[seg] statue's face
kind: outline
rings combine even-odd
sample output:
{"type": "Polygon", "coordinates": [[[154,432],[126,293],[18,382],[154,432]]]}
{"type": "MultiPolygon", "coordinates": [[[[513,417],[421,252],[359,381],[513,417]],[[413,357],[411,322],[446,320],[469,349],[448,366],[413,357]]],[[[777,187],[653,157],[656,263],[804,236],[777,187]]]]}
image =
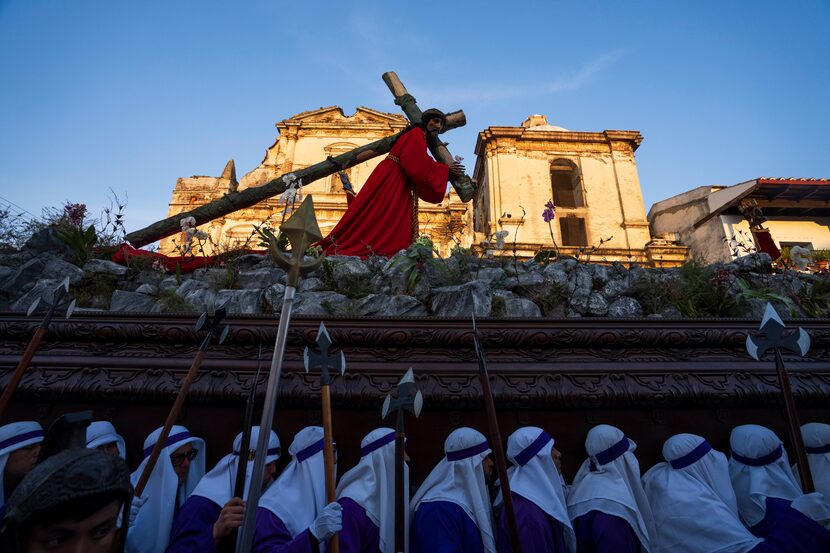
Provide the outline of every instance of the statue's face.
{"type": "Polygon", "coordinates": [[[436,118],[432,118],[427,122],[426,129],[427,131],[433,134],[437,134],[440,133],[444,126],[443,120],[436,118]]]}
{"type": "Polygon", "coordinates": [[[80,520],[73,520],[70,513],[66,513],[70,518],[44,525],[34,524],[28,534],[24,539],[26,553],[66,553],[83,551],[85,553],[113,553],[117,550],[118,542],[118,530],[117,523],[122,501],[117,499],[89,516],[80,520]]]}

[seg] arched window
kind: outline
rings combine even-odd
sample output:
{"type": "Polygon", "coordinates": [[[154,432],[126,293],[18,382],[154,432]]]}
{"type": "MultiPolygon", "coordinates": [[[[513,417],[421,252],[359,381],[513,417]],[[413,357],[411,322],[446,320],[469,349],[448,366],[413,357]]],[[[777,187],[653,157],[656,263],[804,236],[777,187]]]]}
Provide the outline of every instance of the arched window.
{"type": "Polygon", "coordinates": [[[551,165],[551,179],[553,192],[554,204],[559,208],[581,208],[585,206],[582,190],[581,181],[578,168],[573,162],[563,159],[557,159],[551,165]]]}
{"type": "MultiPolygon", "coordinates": [[[[346,153],[358,147],[356,144],[345,142],[339,142],[326,146],[324,149],[325,155],[335,157],[344,153],[346,153]]],[[[337,172],[329,177],[328,192],[333,193],[339,192],[343,190],[343,185],[337,172]]],[[[344,170],[349,180],[351,180],[352,174],[352,168],[344,170]]]]}

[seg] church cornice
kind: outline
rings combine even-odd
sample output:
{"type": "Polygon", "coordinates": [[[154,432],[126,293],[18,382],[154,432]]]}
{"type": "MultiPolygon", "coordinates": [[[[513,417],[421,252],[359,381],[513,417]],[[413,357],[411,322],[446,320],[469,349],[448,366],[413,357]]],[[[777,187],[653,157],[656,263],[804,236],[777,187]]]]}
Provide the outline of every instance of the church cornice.
{"type": "Polygon", "coordinates": [[[479,133],[475,148],[476,155],[483,155],[487,147],[492,148],[501,143],[515,144],[517,147],[523,143],[533,144],[532,149],[539,149],[539,144],[568,143],[594,144],[603,145],[603,150],[608,151],[608,147],[615,151],[614,143],[624,143],[634,152],[642,142],[643,136],[639,131],[619,130],[607,130],[600,132],[561,131],[535,130],[522,127],[510,127],[492,126],[479,133]]]}

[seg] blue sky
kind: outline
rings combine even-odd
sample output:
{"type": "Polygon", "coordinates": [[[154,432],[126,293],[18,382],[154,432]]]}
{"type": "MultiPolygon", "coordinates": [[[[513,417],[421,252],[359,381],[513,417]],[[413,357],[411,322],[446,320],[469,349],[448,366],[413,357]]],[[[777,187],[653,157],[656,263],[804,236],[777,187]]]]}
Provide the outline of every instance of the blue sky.
{"type": "Polygon", "coordinates": [[[830,125],[830,2],[588,2],[318,2],[177,0],[129,2],[0,0],[0,196],[34,213],[67,200],[101,208],[110,189],[128,197],[127,226],[131,231],[163,217],[177,177],[219,174],[228,159],[235,158],[239,176],[255,167],[277,134],[273,123],[303,110],[339,104],[348,115],[361,105],[388,112],[398,111],[379,75],[394,69],[422,105],[465,110],[468,126],[443,136],[471,169],[476,133],[490,125],[517,125],[531,113],[545,113],[550,123],[574,130],[634,129],[645,135],[637,157],[646,210],[659,199],[705,184],[732,184],[760,176],[830,177],[827,129],[830,125]]]}

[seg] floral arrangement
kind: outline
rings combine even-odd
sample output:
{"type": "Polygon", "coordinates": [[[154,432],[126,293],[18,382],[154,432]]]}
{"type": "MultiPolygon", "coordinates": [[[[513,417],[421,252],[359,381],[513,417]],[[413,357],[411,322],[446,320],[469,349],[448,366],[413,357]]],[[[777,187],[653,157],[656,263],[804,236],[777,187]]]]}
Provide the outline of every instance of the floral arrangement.
{"type": "Polygon", "coordinates": [[[92,257],[92,249],[98,240],[94,225],[90,224],[87,228],[84,228],[84,223],[87,213],[87,208],[85,204],[79,203],[66,203],[64,206],[64,214],[65,220],[70,224],[65,227],[57,229],[57,236],[72,249],[78,264],[82,265],[92,257]]]}

